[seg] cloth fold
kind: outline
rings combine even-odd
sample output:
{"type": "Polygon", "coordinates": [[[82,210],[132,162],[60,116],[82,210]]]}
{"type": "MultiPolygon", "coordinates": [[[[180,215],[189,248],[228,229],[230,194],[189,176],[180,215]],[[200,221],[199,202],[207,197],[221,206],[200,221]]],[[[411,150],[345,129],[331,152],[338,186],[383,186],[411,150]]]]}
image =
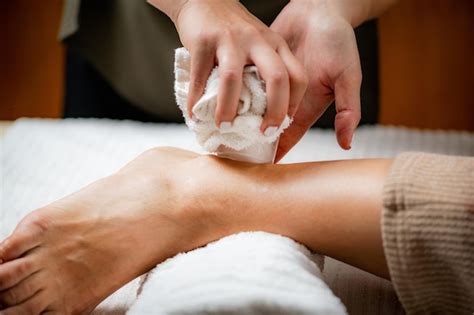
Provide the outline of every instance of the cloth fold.
{"type": "Polygon", "coordinates": [[[311,254],[305,247],[286,237],[263,232],[245,232],[226,237],[202,248],[178,255],[157,266],[147,277],[136,300],[127,313],[129,315],[156,314],[306,314],[346,314],[345,308],[341,302],[331,291],[322,279],[324,256],[311,254]]]}
{"type": "Polygon", "coordinates": [[[209,152],[214,152],[222,145],[235,150],[240,150],[260,144],[267,144],[275,142],[283,131],[290,125],[291,121],[288,115],[275,133],[265,135],[261,132],[260,128],[266,108],[266,102],[265,83],[260,79],[256,66],[246,66],[243,71],[242,87],[238,107],[237,115],[234,120],[231,127],[224,130],[218,128],[215,123],[214,114],[216,110],[219,81],[219,74],[218,67],[214,68],[209,77],[203,94],[193,108],[193,119],[191,119],[187,109],[187,104],[190,80],[191,57],[188,51],[184,48],[178,48],[175,52],[175,93],[177,103],[182,112],[189,129],[195,133],[198,143],[209,152]]]}

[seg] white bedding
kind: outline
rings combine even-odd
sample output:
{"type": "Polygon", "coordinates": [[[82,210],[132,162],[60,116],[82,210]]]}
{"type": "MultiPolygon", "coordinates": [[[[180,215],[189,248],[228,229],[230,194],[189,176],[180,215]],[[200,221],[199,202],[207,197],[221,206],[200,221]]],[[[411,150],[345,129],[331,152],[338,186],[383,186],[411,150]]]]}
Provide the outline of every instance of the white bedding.
{"type": "MultiPolygon", "coordinates": [[[[201,152],[192,134],[182,125],[145,124],[136,122],[101,120],[53,120],[23,119],[16,122],[8,131],[1,143],[1,162],[0,167],[1,181],[0,238],[5,237],[26,213],[76,190],[95,179],[108,175],[148,148],[156,146],[175,146],[201,152]]],[[[311,130],[288,156],[284,159],[283,163],[292,162],[370,157],[392,157],[403,151],[423,151],[462,155],[474,155],[474,134],[465,132],[421,131],[390,127],[360,127],[355,135],[351,152],[338,149],[333,131],[311,130]]],[[[327,282],[334,292],[345,304],[350,314],[398,314],[402,312],[393,290],[388,282],[331,259],[327,259],[324,275],[327,282]]],[[[96,314],[123,314],[134,301],[139,283],[135,280],[111,297],[96,310],[96,314]]]]}

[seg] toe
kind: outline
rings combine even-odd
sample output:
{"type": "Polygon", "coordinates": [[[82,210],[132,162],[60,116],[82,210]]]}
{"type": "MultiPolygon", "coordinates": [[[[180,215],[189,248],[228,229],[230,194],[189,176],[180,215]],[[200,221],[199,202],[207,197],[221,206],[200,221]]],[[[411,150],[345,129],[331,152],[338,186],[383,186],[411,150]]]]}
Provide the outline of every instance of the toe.
{"type": "Polygon", "coordinates": [[[41,275],[41,272],[36,272],[22,280],[21,282],[11,288],[0,292],[0,304],[6,306],[13,306],[21,303],[32,297],[35,293],[39,291],[41,283],[39,279],[41,275]]]}
{"type": "Polygon", "coordinates": [[[34,259],[29,256],[23,258],[17,259],[0,265],[0,290],[5,290],[10,288],[17,284],[38,270],[37,266],[34,259]]]}
{"type": "Polygon", "coordinates": [[[46,229],[46,225],[44,217],[39,211],[35,211],[24,218],[18,225],[12,235],[3,241],[0,245],[0,263],[2,263],[18,258],[26,252],[40,244],[41,240],[41,235],[46,229]]]}
{"type": "Polygon", "coordinates": [[[4,310],[0,311],[0,315],[8,315],[29,314],[40,314],[46,309],[48,305],[48,301],[45,290],[40,290],[30,298],[18,305],[4,309],[4,310]]]}
{"type": "Polygon", "coordinates": [[[27,233],[22,233],[18,232],[13,234],[3,241],[0,245],[0,256],[1,264],[19,257],[34,246],[34,240],[28,237],[27,233]]]}

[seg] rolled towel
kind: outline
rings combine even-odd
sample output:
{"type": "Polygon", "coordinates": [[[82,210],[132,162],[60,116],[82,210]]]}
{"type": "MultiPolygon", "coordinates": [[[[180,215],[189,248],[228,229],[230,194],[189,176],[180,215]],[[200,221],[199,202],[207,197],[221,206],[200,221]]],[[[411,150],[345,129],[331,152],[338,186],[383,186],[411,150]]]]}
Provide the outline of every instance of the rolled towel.
{"type": "Polygon", "coordinates": [[[214,115],[216,109],[219,80],[218,66],[213,69],[208,79],[203,95],[193,107],[193,119],[190,118],[187,108],[187,103],[190,78],[190,53],[184,48],[178,48],[175,52],[175,91],[177,103],[183,114],[186,124],[196,135],[198,143],[206,150],[210,152],[216,152],[221,144],[235,150],[241,150],[261,144],[270,144],[275,142],[284,129],[288,127],[291,121],[288,115],[275,133],[267,135],[262,134],[260,128],[266,108],[266,100],[265,85],[258,75],[257,67],[253,66],[245,67],[243,71],[243,82],[238,107],[237,115],[234,120],[231,127],[221,131],[215,124],[214,115]]]}
{"type": "Polygon", "coordinates": [[[229,236],[203,247],[184,254],[180,254],[162,263],[149,273],[136,300],[127,313],[129,315],[158,314],[162,315],[173,314],[292,314],[346,314],[345,307],[322,280],[323,256],[311,254],[305,247],[286,237],[263,232],[245,232],[229,236]]]}

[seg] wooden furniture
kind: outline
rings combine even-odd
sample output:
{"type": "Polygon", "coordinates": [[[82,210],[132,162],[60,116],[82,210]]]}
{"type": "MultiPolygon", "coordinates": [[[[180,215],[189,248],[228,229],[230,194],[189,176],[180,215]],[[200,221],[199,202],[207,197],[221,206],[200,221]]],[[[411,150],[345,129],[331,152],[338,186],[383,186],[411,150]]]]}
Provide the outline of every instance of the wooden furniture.
{"type": "Polygon", "coordinates": [[[413,127],[474,130],[474,1],[468,0],[405,0],[398,3],[379,19],[378,26],[379,35],[380,123],[403,125],[413,127]]]}
{"type": "MultiPolygon", "coordinates": [[[[379,20],[380,110],[380,122],[384,124],[406,125],[412,127],[474,130],[474,57],[474,0],[400,0],[400,2],[383,15],[379,20]]],[[[1,40],[0,59],[0,119],[14,119],[21,116],[60,117],[62,109],[64,79],[64,50],[57,40],[58,27],[62,10],[62,0],[36,1],[17,0],[13,1],[0,1],[1,40]]]]}
{"type": "Polygon", "coordinates": [[[64,77],[64,49],[58,41],[57,37],[62,9],[62,0],[35,1],[25,0],[15,0],[13,1],[0,1],[0,111],[0,119],[15,119],[22,116],[39,117],[60,117],[62,112],[64,77]]]}

